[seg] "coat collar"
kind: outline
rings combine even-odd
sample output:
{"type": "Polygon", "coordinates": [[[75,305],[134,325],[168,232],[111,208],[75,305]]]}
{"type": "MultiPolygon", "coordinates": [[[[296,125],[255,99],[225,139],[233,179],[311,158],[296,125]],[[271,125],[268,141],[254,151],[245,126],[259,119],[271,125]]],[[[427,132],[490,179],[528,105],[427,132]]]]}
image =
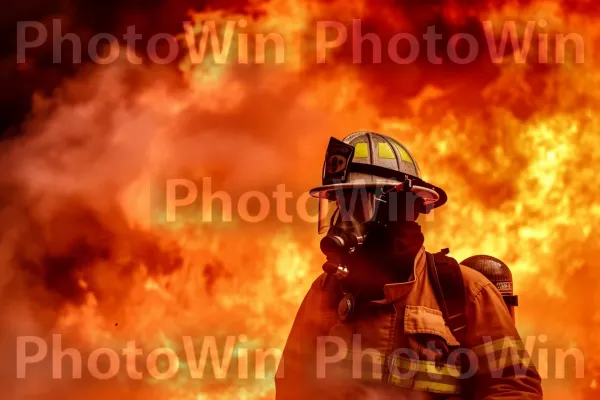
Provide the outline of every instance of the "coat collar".
{"type": "Polygon", "coordinates": [[[389,303],[394,303],[407,296],[410,291],[419,283],[421,283],[426,267],[425,248],[422,246],[415,258],[413,265],[413,272],[410,279],[406,282],[388,284],[384,286],[384,292],[385,298],[384,302],[389,303]]]}

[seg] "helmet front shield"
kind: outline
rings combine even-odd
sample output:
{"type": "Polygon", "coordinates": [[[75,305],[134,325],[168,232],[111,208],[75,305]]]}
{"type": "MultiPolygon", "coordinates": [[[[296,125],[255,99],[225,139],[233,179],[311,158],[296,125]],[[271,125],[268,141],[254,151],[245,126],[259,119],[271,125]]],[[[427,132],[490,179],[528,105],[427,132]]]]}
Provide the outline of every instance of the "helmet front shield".
{"type": "Polygon", "coordinates": [[[326,191],[319,193],[319,219],[318,229],[319,233],[325,233],[330,229],[334,227],[345,230],[352,230],[357,229],[365,223],[372,220],[375,216],[377,205],[377,197],[375,191],[369,190],[362,188],[348,188],[326,191]]]}

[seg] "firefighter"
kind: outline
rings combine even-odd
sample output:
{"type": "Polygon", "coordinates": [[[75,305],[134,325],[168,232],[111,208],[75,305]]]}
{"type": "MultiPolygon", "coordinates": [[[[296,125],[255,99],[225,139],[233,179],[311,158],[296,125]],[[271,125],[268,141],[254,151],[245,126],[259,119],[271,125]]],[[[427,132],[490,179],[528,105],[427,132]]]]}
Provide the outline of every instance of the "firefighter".
{"type": "Polygon", "coordinates": [[[443,190],[421,179],[418,164],[403,145],[392,138],[373,132],[360,131],[351,134],[341,141],[331,137],[326,154],[321,185],[309,193],[319,199],[319,233],[326,233],[321,242],[321,249],[328,259],[323,266],[325,272],[312,284],[299,309],[286,344],[276,377],[276,399],[300,399],[542,399],[541,379],[530,360],[500,293],[493,283],[475,270],[458,264],[444,252],[435,255],[425,251],[423,234],[416,218],[444,204],[448,198],[443,190]]]}

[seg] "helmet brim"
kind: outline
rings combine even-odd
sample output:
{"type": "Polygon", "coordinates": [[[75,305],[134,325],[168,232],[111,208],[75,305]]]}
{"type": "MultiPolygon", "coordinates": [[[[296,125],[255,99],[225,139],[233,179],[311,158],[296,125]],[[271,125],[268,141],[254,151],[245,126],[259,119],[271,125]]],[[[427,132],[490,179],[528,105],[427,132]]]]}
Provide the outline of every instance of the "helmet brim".
{"type": "MultiPolygon", "coordinates": [[[[310,195],[317,198],[328,197],[330,192],[342,189],[367,188],[375,188],[379,187],[390,188],[397,187],[402,188],[403,183],[390,179],[378,179],[377,181],[371,182],[358,182],[323,185],[309,190],[310,195]]],[[[447,195],[443,189],[418,179],[418,183],[413,185],[411,191],[424,199],[425,205],[431,208],[438,208],[447,202],[447,195]]]]}

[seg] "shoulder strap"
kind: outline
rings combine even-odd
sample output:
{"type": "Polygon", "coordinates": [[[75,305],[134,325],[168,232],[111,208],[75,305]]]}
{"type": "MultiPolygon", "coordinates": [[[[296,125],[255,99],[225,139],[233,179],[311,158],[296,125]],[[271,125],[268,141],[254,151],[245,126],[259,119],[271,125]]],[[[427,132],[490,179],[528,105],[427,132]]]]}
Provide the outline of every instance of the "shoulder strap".
{"type": "Polygon", "coordinates": [[[461,345],[465,340],[467,328],[467,319],[465,314],[466,306],[464,282],[458,262],[454,259],[447,256],[449,249],[444,249],[439,252],[434,254],[426,253],[427,264],[430,277],[433,284],[434,291],[444,317],[446,324],[461,345]]]}

